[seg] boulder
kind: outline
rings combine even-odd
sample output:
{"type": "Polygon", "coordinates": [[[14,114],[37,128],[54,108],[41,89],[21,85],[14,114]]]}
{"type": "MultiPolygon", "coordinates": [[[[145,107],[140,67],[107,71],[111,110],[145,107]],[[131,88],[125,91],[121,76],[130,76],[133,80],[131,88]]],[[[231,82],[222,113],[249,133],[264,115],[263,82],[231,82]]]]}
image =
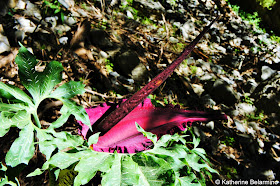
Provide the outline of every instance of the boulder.
{"type": "Polygon", "coordinates": [[[145,66],[140,61],[136,52],[131,50],[129,50],[127,51],[122,53],[116,57],[115,64],[117,68],[116,69],[119,73],[125,76],[129,76],[130,77],[134,80],[139,82],[140,81],[145,80],[147,75],[147,70],[145,66]]]}
{"type": "Polygon", "coordinates": [[[239,97],[235,90],[225,81],[220,79],[219,79],[215,81],[211,89],[210,94],[213,99],[217,102],[219,103],[223,103],[226,105],[231,106],[235,104],[239,99],[239,97]]]}

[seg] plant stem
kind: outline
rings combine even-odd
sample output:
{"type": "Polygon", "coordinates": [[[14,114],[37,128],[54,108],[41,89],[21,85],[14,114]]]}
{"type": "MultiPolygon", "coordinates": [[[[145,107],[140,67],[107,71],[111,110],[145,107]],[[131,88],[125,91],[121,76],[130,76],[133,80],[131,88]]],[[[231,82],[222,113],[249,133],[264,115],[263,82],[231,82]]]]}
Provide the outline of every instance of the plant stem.
{"type": "MultiPolygon", "coordinates": [[[[34,113],[32,114],[35,120],[35,122],[39,129],[40,128],[41,130],[41,126],[40,121],[38,117],[37,113],[34,113]]],[[[36,112],[36,111],[35,110],[35,112],[36,112]]]]}

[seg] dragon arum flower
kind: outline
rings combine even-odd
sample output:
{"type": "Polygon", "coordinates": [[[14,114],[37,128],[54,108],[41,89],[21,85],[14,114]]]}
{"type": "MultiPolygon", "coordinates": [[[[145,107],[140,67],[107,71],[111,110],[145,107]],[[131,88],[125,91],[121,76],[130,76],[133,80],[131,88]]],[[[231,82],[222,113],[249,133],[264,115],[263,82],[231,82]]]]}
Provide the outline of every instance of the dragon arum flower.
{"type": "MultiPolygon", "coordinates": [[[[104,104],[94,108],[90,108],[86,109],[93,127],[93,133],[101,132],[101,134],[97,143],[92,145],[92,147],[95,151],[112,152],[116,151],[123,153],[127,152],[130,153],[134,153],[148,149],[153,145],[152,141],[143,136],[143,134],[137,130],[135,123],[137,123],[146,131],[156,134],[158,138],[162,135],[172,132],[175,129],[185,130],[186,126],[196,121],[199,122],[206,122],[212,120],[223,120],[227,119],[226,115],[222,114],[183,110],[175,107],[158,108],[153,106],[147,96],[160,86],[172,73],[181,62],[188,56],[195,46],[212,25],[218,18],[218,17],[209,24],[184,50],[178,58],[174,61],[163,71],[159,74],[140,90],[127,100],[123,100],[120,105],[114,105],[104,104]],[[115,108],[115,110],[105,117],[106,113],[115,108]]],[[[82,126],[81,133],[85,139],[91,133],[88,131],[89,127],[79,122],[82,126]]]]}
{"type": "MultiPolygon", "coordinates": [[[[172,133],[178,129],[184,131],[188,125],[190,126],[194,122],[207,122],[213,120],[225,120],[228,118],[225,114],[197,111],[184,110],[173,106],[163,107],[154,107],[151,102],[151,100],[147,98],[125,117],[120,122],[99,138],[97,143],[92,145],[93,150],[97,151],[113,153],[115,150],[120,153],[134,153],[150,149],[153,144],[151,140],[147,139],[142,133],[138,131],[135,125],[135,122],[141,126],[146,131],[157,135],[158,138],[167,133],[172,133]]],[[[97,121],[111,108],[116,106],[118,109],[119,105],[105,103],[94,108],[87,108],[86,111],[94,128],[97,121]]],[[[81,134],[85,139],[90,127],[79,122],[82,127],[81,134]]]]}

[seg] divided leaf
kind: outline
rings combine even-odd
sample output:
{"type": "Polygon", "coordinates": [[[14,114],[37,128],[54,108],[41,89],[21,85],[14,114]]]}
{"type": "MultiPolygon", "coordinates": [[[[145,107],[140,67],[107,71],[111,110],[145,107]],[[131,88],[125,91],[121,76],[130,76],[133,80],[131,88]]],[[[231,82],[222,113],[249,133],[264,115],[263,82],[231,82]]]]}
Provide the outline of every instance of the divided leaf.
{"type": "Polygon", "coordinates": [[[6,112],[2,111],[0,116],[0,137],[2,137],[9,131],[10,127],[16,126],[14,127],[22,128],[27,125],[32,123],[31,120],[30,114],[28,113],[24,110],[21,110],[15,113],[6,112]]]}
{"type": "Polygon", "coordinates": [[[72,98],[78,94],[83,94],[85,92],[84,87],[84,85],[80,82],[71,81],[62,85],[55,90],[50,96],[51,97],[58,99],[65,98],[63,99],[68,99],[72,98]]]}
{"type": "Polygon", "coordinates": [[[19,69],[18,71],[21,82],[33,98],[29,97],[24,91],[17,87],[12,85],[7,85],[0,81],[0,96],[1,100],[0,105],[0,137],[4,136],[12,126],[21,129],[19,136],[12,145],[6,156],[6,164],[14,167],[20,164],[28,164],[34,153],[34,145],[38,144],[41,152],[46,155],[48,160],[56,149],[61,150],[69,148],[74,148],[82,145],[84,141],[81,136],[74,136],[65,132],[55,132],[54,129],[63,125],[72,113],[77,119],[83,121],[86,125],[90,126],[90,122],[87,114],[85,110],[82,106],[78,106],[75,102],[70,99],[77,95],[77,94],[84,94],[84,85],[80,82],[71,81],[62,85],[54,90],[55,86],[61,82],[63,67],[61,63],[54,61],[47,63],[43,72],[38,72],[35,68],[37,64],[36,58],[23,46],[20,49],[15,61],[18,65],[19,69]],[[47,129],[41,129],[41,125],[37,113],[38,106],[45,98],[54,98],[62,101],[64,105],[61,110],[62,115],[47,129]],[[31,120],[32,115],[35,121],[31,120]]]}
{"type": "Polygon", "coordinates": [[[15,60],[15,61],[18,65],[19,71],[19,75],[21,82],[28,91],[29,91],[33,98],[35,103],[40,104],[38,103],[42,100],[53,90],[54,86],[61,82],[62,79],[61,72],[63,69],[62,64],[56,61],[51,61],[53,62],[48,63],[43,72],[37,72],[35,69],[36,64],[37,66],[37,61],[34,55],[31,54],[26,48],[22,46],[19,50],[19,52],[15,60]]]}
{"type": "MultiPolygon", "coordinates": [[[[54,170],[58,168],[62,170],[65,169],[73,169],[70,167],[75,166],[74,171],[76,171],[77,175],[73,181],[75,186],[83,185],[86,184],[96,175],[97,171],[101,171],[101,185],[112,185],[116,186],[125,185],[137,185],[142,186],[159,185],[163,185],[167,183],[180,186],[189,185],[200,185],[205,181],[200,176],[205,173],[209,172],[216,173],[216,171],[209,166],[201,155],[206,156],[203,151],[200,155],[196,153],[196,148],[192,149],[188,149],[185,145],[186,143],[182,136],[177,135],[163,135],[156,143],[153,149],[139,153],[132,154],[116,153],[118,152],[111,153],[97,152],[86,148],[76,152],[59,152],[52,157],[43,165],[42,169],[37,169],[28,176],[32,176],[41,174],[48,169],[54,170]],[[173,142],[182,141],[182,144],[173,143],[173,142]],[[166,143],[175,145],[166,146],[166,143]]],[[[144,130],[143,133],[147,133],[144,130]]]]}
{"type": "Polygon", "coordinates": [[[30,125],[28,125],[22,129],[19,134],[19,137],[15,140],[7,154],[5,160],[7,165],[9,165],[12,167],[14,167],[22,163],[26,164],[27,165],[29,161],[33,156],[35,148],[34,145],[34,138],[33,127],[30,125]]]}

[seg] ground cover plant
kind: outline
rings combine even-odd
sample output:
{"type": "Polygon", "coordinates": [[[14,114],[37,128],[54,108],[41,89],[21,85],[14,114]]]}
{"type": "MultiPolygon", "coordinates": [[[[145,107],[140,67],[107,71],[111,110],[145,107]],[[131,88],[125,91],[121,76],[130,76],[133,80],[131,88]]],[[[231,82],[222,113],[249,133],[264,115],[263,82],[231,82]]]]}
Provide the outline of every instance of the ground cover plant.
{"type": "MultiPolygon", "coordinates": [[[[204,149],[197,148],[199,140],[193,137],[193,150],[186,147],[187,142],[183,137],[177,134],[173,135],[163,135],[177,126],[183,131],[187,124],[197,121],[208,121],[214,119],[226,119],[225,115],[192,111],[185,111],[175,108],[160,108],[158,113],[171,113],[169,120],[164,120],[158,123],[146,125],[142,120],[151,117],[149,112],[158,110],[145,100],[147,96],[163,83],[179,64],[183,61],[214,22],[204,29],[201,33],[183,52],[180,57],[137,93],[121,104],[118,108],[102,121],[94,126],[94,134],[90,136],[86,143],[81,136],[76,136],[66,132],[56,132],[54,129],[62,126],[71,114],[89,128],[95,123],[90,121],[85,109],[70,99],[84,92],[84,85],[80,82],[71,81],[55,88],[61,80],[61,72],[63,68],[59,62],[53,61],[47,64],[43,72],[37,72],[36,67],[37,62],[35,58],[27,49],[22,46],[16,59],[19,69],[19,75],[21,82],[31,96],[26,93],[19,88],[1,83],[1,124],[1,136],[5,135],[12,126],[21,129],[19,136],[12,145],[6,156],[5,165],[15,167],[21,164],[28,164],[34,153],[35,147],[38,143],[40,151],[46,156],[46,162],[41,169],[37,169],[28,176],[38,175],[48,170],[55,175],[55,179],[61,182],[66,181],[59,178],[63,169],[72,170],[76,176],[74,180],[70,179],[69,183],[76,185],[86,184],[93,178],[98,171],[102,172],[102,185],[116,185],[127,184],[144,185],[172,183],[176,185],[197,184],[205,184],[205,176],[216,172],[207,165],[204,149]],[[47,128],[42,128],[37,114],[37,110],[41,102],[48,97],[62,101],[61,116],[47,128]],[[145,110],[145,114],[139,114],[140,124],[135,126],[136,119],[129,115],[138,106],[141,111],[145,110]],[[123,133],[122,127],[128,129],[126,139],[115,139],[123,133]],[[114,146],[95,148],[101,143],[105,144],[112,140],[114,146]],[[131,142],[141,148],[130,147],[131,142]],[[124,146],[120,148],[119,141],[124,142],[124,146]],[[121,120],[127,116],[130,121],[121,120]],[[144,101],[144,105],[138,105],[144,101]],[[99,137],[100,131],[103,136],[99,137]],[[161,134],[157,133],[161,129],[161,134]],[[125,153],[125,148],[129,154],[125,153]],[[131,140],[132,136],[136,138],[131,140]],[[145,130],[154,132],[146,132],[145,130]]],[[[8,183],[9,178],[5,177],[1,182],[8,183]]],[[[86,139],[86,133],[84,127],[81,132],[86,139]]],[[[98,119],[95,113],[89,116],[98,119]]],[[[4,164],[1,170],[6,171],[4,164]]]]}
{"type": "Polygon", "coordinates": [[[14,141],[10,149],[7,153],[5,160],[6,166],[15,167],[21,164],[28,164],[29,161],[33,156],[35,149],[35,144],[38,144],[41,152],[49,159],[52,153],[57,149],[62,150],[68,147],[75,146],[83,143],[83,139],[79,136],[70,135],[66,132],[56,132],[54,129],[62,126],[67,120],[72,113],[77,119],[81,120],[90,126],[89,118],[82,106],[78,106],[71,98],[78,94],[82,94],[84,91],[84,85],[80,82],[71,81],[60,86],[53,90],[56,85],[61,82],[62,76],[61,72],[63,68],[60,62],[54,61],[47,64],[43,72],[39,72],[35,70],[35,67],[38,62],[35,58],[26,48],[22,46],[16,59],[19,69],[19,76],[22,84],[31,96],[31,97],[20,88],[0,82],[1,97],[0,110],[1,114],[0,123],[0,137],[4,136],[12,126],[20,129],[19,137],[14,141]],[[38,117],[37,110],[41,102],[48,97],[62,101],[63,105],[61,109],[61,116],[46,129],[42,128],[38,117]]]}

